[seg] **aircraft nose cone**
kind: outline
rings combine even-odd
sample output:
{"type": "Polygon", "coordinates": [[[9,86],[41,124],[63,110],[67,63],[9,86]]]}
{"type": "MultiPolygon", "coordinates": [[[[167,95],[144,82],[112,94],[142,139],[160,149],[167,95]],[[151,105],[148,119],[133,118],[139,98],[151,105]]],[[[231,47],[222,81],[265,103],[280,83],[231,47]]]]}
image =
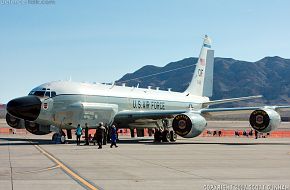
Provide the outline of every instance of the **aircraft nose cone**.
{"type": "Polygon", "coordinates": [[[7,106],[6,107],[8,113],[18,118],[24,119],[25,120],[32,121],[36,120],[40,113],[41,107],[41,102],[39,98],[35,96],[24,96],[26,97],[22,97],[14,99],[8,102],[7,106]]]}

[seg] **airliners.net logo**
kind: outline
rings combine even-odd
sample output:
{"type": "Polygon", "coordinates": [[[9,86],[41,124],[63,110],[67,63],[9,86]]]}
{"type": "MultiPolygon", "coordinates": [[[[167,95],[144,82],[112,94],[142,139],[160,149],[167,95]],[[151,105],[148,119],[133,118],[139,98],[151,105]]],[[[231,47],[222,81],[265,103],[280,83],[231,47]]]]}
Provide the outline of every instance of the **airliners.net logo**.
{"type": "Polygon", "coordinates": [[[54,0],[0,0],[0,5],[55,5],[56,3],[56,1],[54,0]]]}

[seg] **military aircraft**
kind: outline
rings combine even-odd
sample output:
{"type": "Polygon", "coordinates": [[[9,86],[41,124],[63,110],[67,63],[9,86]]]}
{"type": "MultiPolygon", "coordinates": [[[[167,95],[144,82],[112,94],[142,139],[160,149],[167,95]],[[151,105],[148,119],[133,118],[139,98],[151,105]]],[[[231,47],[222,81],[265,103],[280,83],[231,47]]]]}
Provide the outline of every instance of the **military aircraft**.
{"type": "Polygon", "coordinates": [[[119,128],[141,129],[148,128],[157,128],[163,131],[160,136],[154,137],[166,141],[175,141],[178,135],[184,138],[192,138],[201,134],[205,129],[207,125],[206,119],[214,115],[223,115],[249,113],[249,121],[251,126],[256,130],[260,132],[269,132],[275,129],[280,125],[281,119],[279,112],[290,108],[290,106],[235,107],[233,108],[211,108],[208,106],[232,102],[259,98],[262,96],[254,96],[217,100],[212,101],[208,98],[212,96],[213,82],[214,52],[211,48],[211,39],[207,36],[205,36],[200,53],[192,79],[187,89],[183,92],[174,92],[170,90],[164,90],[148,88],[128,87],[124,85],[120,86],[113,84],[108,85],[104,84],[94,84],[66,81],[56,81],[43,84],[31,90],[29,95],[11,100],[7,105],[7,113],[6,118],[8,125],[14,128],[25,128],[31,133],[37,135],[42,135],[47,134],[53,131],[57,131],[64,136],[63,129],[67,130],[67,138],[71,138],[71,129],[75,129],[79,123],[83,126],[86,122],[89,128],[97,128],[99,122],[103,122],[109,125],[114,124],[119,128]]]}

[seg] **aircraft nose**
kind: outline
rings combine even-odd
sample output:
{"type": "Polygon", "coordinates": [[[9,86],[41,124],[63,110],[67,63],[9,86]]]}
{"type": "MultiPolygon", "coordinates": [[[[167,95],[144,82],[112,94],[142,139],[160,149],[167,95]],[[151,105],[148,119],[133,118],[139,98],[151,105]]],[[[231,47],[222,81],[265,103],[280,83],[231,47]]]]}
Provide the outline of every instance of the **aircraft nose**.
{"type": "Polygon", "coordinates": [[[38,117],[40,113],[41,107],[41,102],[39,98],[35,96],[26,96],[18,98],[9,101],[6,107],[8,113],[14,116],[25,120],[32,121],[36,120],[38,117]]]}

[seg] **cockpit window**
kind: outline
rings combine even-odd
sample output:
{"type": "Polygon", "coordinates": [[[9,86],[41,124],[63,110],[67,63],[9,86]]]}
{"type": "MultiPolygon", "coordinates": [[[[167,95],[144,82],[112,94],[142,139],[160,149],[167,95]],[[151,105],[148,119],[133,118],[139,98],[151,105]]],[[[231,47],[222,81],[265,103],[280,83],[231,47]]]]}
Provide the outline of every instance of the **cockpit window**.
{"type": "Polygon", "coordinates": [[[35,91],[33,95],[43,97],[45,93],[45,91],[35,91]]]}
{"type": "Polygon", "coordinates": [[[34,95],[40,97],[55,97],[56,96],[56,92],[54,91],[46,91],[40,90],[38,91],[32,91],[28,94],[30,95],[34,95]]]}
{"type": "Polygon", "coordinates": [[[45,94],[45,96],[50,97],[50,91],[46,91],[45,94]]]}
{"type": "Polygon", "coordinates": [[[54,91],[51,92],[51,97],[55,97],[56,96],[56,92],[54,91]]]}

